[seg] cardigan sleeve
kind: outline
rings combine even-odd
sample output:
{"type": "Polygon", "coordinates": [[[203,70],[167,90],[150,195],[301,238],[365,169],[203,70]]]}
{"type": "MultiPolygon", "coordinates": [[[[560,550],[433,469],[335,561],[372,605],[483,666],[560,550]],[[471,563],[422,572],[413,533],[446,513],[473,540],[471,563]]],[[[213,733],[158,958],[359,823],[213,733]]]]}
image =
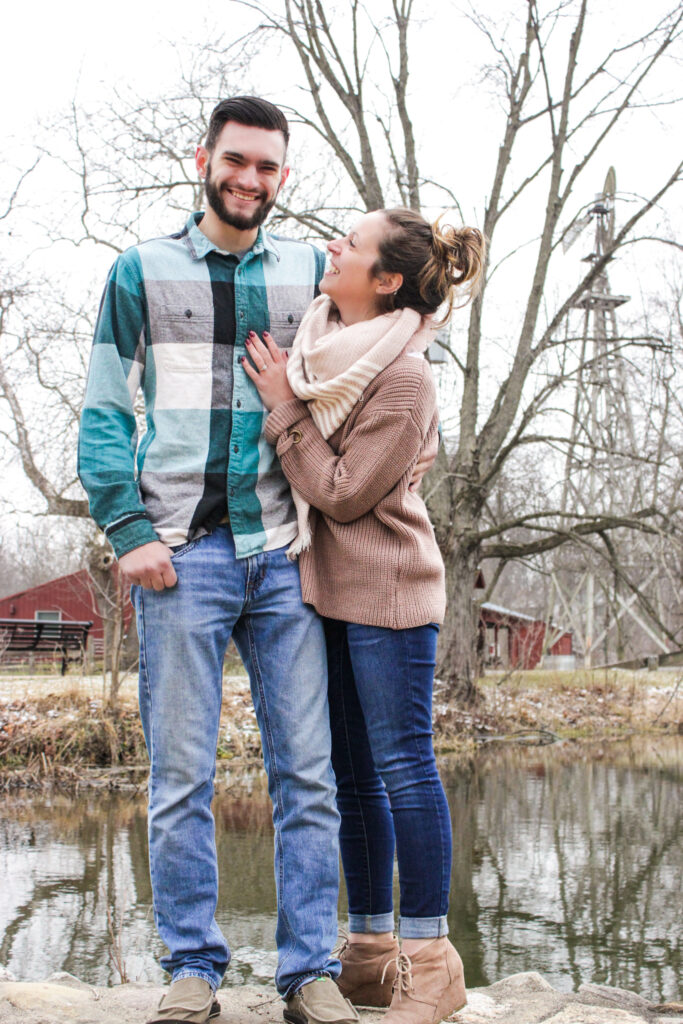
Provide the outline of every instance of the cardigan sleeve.
{"type": "Polygon", "coordinates": [[[421,372],[393,373],[362,406],[351,429],[337,454],[323,437],[309,413],[306,404],[297,399],[278,406],[267,418],[266,435],[274,438],[283,469],[291,485],[313,506],[339,522],[350,522],[366,514],[394,488],[398,482],[415,465],[436,410],[434,385],[426,363],[416,368],[421,372]]]}

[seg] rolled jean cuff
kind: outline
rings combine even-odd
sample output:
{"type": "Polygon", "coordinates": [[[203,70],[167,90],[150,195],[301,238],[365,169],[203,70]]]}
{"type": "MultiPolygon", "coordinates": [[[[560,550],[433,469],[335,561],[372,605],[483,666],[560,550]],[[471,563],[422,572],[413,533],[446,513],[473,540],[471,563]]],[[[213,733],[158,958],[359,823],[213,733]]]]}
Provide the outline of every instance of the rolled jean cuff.
{"type": "Polygon", "coordinates": [[[208,972],[204,972],[193,968],[180,968],[173,973],[172,980],[174,982],[190,977],[196,977],[208,983],[214,994],[219,986],[222,979],[217,979],[216,975],[208,972]]]}
{"type": "Polygon", "coordinates": [[[446,916],[427,918],[410,918],[401,916],[399,919],[399,937],[412,939],[431,938],[436,938],[444,936],[448,934],[448,924],[446,916]]]}
{"type": "Polygon", "coordinates": [[[349,914],[348,921],[348,931],[354,933],[363,933],[380,934],[394,931],[394,917],[393,912],[376,915],[349,914]]]}
{"type": "Polygon", "coordinates": [[[285,1002],[304,986],[320,978],[326,978],[335,980],[341,974],[341,960],[329,958],[328,964],[324,970],[312,971],[301,976],[291,983],[284,992],[278,993],[285,1002]]]}

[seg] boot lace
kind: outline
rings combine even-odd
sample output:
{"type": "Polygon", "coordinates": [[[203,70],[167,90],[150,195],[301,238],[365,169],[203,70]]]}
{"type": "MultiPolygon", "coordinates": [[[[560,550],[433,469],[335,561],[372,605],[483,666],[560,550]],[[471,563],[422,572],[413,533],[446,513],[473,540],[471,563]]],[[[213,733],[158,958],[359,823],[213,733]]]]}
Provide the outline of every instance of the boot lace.
{"type": "Polygon", "coordinates": [[[349,942],[348,932],[340,927],[338,935],[337,942],[331,953],[332,958],[342,959],[344,954],[348,948],[350,943],[349,942]]]}
{"type": "Polygon", "coordinates": [[[405,953],[401,951],[396,957],[386,963],[382,974],[381,982],[384,982],[389,965],[395,964],[396,968],[396,976],[392,988],[392,992],[397,992],[400,1001],[404,992],[407,994],[414,991],[414,987],[412,977],[412,963],[410,957],[405,953]]]}

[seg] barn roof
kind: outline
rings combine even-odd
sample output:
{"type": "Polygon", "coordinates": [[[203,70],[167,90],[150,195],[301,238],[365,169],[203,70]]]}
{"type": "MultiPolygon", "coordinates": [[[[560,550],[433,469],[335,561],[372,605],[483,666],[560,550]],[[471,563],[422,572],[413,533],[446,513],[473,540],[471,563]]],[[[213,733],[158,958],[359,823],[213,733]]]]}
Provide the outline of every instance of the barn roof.
{"type": "Polygon", "coordinates": [[[42,582],[13,593],[4,595],[0,598],[0,602],[3,602],[20,598],[39,590],[69,581],[76,581],[80,583],[87,581],[87,569],[81,569],[74,572],[60,576],[51,578],[42,582]]]}
{"type": "MultiPolygon", "coordinates": [[[[482,602],[481,609],[493,612],[504,617],[521,621],[546,623],[544,619],[539,619],[524,613],[520,612],[489,602],[482,602]]],[[[571,633],[572,629],[566,629],[555,622],[550,622],[549,626],[553,629],[562,629],[564,633],[571,633]]]]}

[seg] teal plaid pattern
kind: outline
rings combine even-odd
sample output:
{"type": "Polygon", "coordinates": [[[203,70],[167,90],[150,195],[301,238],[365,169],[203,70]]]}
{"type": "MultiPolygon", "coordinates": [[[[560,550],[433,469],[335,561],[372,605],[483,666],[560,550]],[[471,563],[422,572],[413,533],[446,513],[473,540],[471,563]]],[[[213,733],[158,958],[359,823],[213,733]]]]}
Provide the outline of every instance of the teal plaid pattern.
{"type": "Polygon", "coordinates": [[[269,330],[280,347],[289,348],[305,310],[316,295],[325,264],[324,254],[308,243],[278,238],[260,229],[254,246],[241,257],[219,251],[198,228],[202,213],[192,215],[182,232],[134,246],[118,257],[108,276],[95,331],[79,438],[78,473],[89,498],[92,517],[104,530],[118,556],[157,538],[174,547],[209,532],[228,512],[238,558],[286,545],[296,536],[296,516],[289,489],[274,449],[262,436],[266,413],[257,391],[241,366],[247,332],[269,330]],[[144,396],[146,429],[139,444],[134,404],[139,388],[144,396]]]}

